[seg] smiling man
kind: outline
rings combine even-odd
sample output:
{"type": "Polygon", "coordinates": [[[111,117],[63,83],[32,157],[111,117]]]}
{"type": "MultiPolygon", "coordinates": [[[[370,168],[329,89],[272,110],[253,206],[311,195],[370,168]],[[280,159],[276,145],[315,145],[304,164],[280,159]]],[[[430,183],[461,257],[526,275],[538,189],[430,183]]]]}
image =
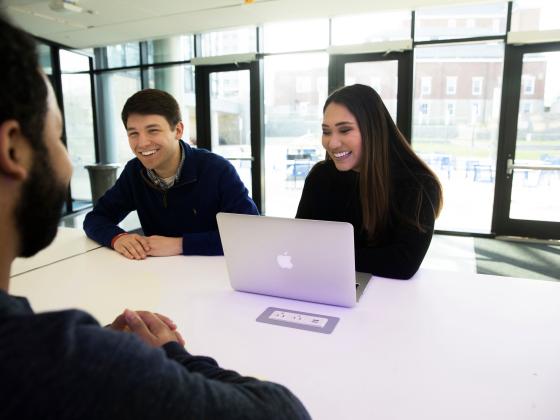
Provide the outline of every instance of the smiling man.
{"type": "Polygon", "coordinates": [[[122,119],[127,132],[130,147],[136,157],[128,162],[116,184],[101,197],[94,208],[85,218],[84,229],[89,237],[106,246],[111,247],[129,259],[143,259],[149,256],[192,255],[223,255],[215,216],[219,211],[237,213],[258,214],[257,209],[235,169],[226,159],[202,149],[192,148],[181,140],[184,128],[178,104],[174,98],[166,92],[154,89],[146,89],[136,93],[127,100],[122,111],[122,119]],[[145,236],[125,232],[117,226],[130,212],[136,210],[145,236]]]}

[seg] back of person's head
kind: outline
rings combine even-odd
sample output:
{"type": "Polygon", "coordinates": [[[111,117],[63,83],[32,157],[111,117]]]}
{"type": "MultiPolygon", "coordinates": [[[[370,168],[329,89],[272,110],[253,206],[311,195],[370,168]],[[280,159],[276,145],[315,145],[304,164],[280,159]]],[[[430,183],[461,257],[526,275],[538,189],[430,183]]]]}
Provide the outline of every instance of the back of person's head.
{"type": "Polygon", "coordinates": [[[132,114],[149,115],[159,115],[164,117],[167,121],[172,129],[182,120],[179,105],[173,96],[166,92],[158,89],[144,89],[131,96],[126,102],[123,108],[121,116],[125,129],[127,126],[128,117],[132,114]]]}
{"type": "Polygon", "coordinates": [[[0,68],[0,124],[8,120],[15,120],[19,123],[22,133],[30,142],[32,148],[42,150],[44,146],[42,136],[47,105],[47,87],[43,76],[40,72],[35,43],[32,37],[20,29],[12,25],[4,16],[0,15],[0,57],[2,57],[2,64],[0,68]]]}
{"type": "Polygon", "coordinates": [[[13,241],[17,246],[17,255],[25,257],[31,256],[51,243],[56,234],[62,206],[66,199],[71,171],[71,163],[60,140],[62,123],[59,110],[47,80],[39,66],[35,43],[31,36],[8,22],[6,18],[0,16],[0,52],[3,62],[0,68],[0,120],[3,146],[7,145],[10,149],[2,148],[3,162],[0,175],[6,174],[14,182],[2,183],[2,187],[8,190],[0,192],[4,200],[2,204],[12,208],[10,219],[3,219],[4,222],[13,223],[17,234],[13,241]],[[27,143],[14,140],[23,137],[27,143]],[[20,157],[29,155],[30,159],[20,157]],[[32,151],[30,156],[26,150],[32,151]]]}

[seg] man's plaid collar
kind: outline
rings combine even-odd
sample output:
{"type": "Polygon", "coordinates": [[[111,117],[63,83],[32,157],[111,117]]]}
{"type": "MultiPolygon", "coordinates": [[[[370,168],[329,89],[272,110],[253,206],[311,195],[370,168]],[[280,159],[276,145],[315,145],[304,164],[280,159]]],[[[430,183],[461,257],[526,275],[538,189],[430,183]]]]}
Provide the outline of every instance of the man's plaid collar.
{"type": "Polygon", "coordinates": [[[179,164],[172,183],[168,185],[164,180],[164,179],[157,175],[155,171],[151,169],[147,169],[147,174],[150,180],[157,186],[163,189],[169,189],[179,180],[181,171],[184,164],[185,158],[185,152],[183,151],[183,147],[179,144],[181,156],[180,162],[179,164]]]}

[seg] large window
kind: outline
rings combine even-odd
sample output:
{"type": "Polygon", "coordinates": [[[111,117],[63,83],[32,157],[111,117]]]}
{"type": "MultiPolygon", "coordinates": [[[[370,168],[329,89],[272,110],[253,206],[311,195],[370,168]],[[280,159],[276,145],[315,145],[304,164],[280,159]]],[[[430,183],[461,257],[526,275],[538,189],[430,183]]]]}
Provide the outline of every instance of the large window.
{"type": "Polygon", "coordinates": [[[332,18],[332,44],[337,45],[358,44],[408,39],[411,35],[411,15],[410,11],[397,11],[393,12],[338,17],[332,18]]]}
{"type": "Polygon", "coordinates": [[[103,110],[103,119],[104,123],[103,128],[105,138],[101,139],[106,147],[106,155],[111,162],[121,164],[120,170],[122,170],[127,161],[134,157],[129,147],[126,132],[121,119],[121,112],[125,102],[131,95],[141,89],[140,76],[140,70],[126,70],[122,71],[112,71],[99,74],[98,86],[102,88],[101,99],[101,106],[103,110]]]}
{"type": "Polygon", "coordinates": [[[255,27],[242,28],[220,31],[209,32],[201,34],[201,56],[215,56],[231,54],[249,53],[257,51],[256,36],[256,32],[255,27]]]}
{"type": "Polygon", "coordinates": [[[453,44],[419,47],[415,48],[415,76],[413,127],[412,143],[414,148],[438,175],[443,185],[445,206],[435,228],[444,230],[489,233],[491,226],[501,89],[501,79],[503,68],[504,45],[500,43],[453,44]],[[426,81],[432,80],[432,95],[426,96],[426,81]],[[453,101],[447,100],[453,93],[453,101]]]}
{"type": "Polygon", "coordinates": [[[313,165],[325,156],[321,143],[322,108],[327,96],[327,79],[328,57],[325,53],[270,56],[265,58],[265,140],[266,200],[265,207],[267,215],[275,216],[294,217],[296,212],[305,178],[313,165]]]}
{"type": "Polygon", "coordinates": [[[89,205],[92,198],[89,177],[84,165],[90,165],[96,163],[93,118],[92,96],[89,69],[90,71],[89,58],[81,54],[65,50],[60,50],[60,65],[63,72],[61,76],[66,139],[67,147],[72,162],[73,170],[71,181],[72,210],[77,210],[84,205],[89,205]],[[73,74],[64,72],[78,72],[84,71],[88,72],[73,74]]]}
{"type": "Polygon", "coordinates": [[[456,6],[423,8],[416,11],[415,41],[423,41],[479,37],[484,36],[501,35],[505,34],[506,29],[507,9],[507,2],[498,2],[500,3],[466,5],[456,6]]]}
{"type": "Polygon", "coordinates": [[[177,65],[151,68],[148,68],[148,87],[164,90],[171,94],[177,101],[180,107],[184,126],[184,132],[183,139],[192,145],[196,145],[196,104],[194,88],[194,66],[187,64],[183,65],[177,65]]]}
{"type": "Polygon", "coordinates": [[[513,7],[511,29],[513,31],[532,31],[555,30],[560,29],[560,20],[557,18],[560,14],[560,6],[558,2],[547,0],[518,0],[513,2],[513,7]]]}
{"type": "Polygon", "coordinates": [[[103,49],[105,53],[104,61],[100,63],[98,61],[98,66],[102,68],[110,68],[132,66],[140,64],[140,47],[139,43],[124,43],[126,44],[121,44],[109,46],[103,49]]]}
{"type": "MultiPolygon", "coordinates": [[[[323,105],[330,87],[342,84],[363,83],[374,87],[380,94],[394,118],[397,107],[396,91],[404,95],[397,100],[407,116],[398,122],[410,135],[413,147],[438,175],[444,187],[445,207],[435,227],[440,230],[484,233],[497,232],[499,209],[510,198],[503,199],[505,169],[500,168],[507,156],[520,160],[522,166],[556,166],[555,145],[547,141],[554,128],[556,86],[553,82],[557,59],[552,55],[546,58],[546,69],[534,69],[543,64],[541,55],[528,56],[521,71],[510,60],[520,43],[541,44],[554,49],[558,40],[558,7],[555,2],[536,0],[514,0],[509,17],[508,2],[479,3],[383,12],[286,22],[265,23],[259,28],[251,26],[96,48],[96,97],[101,161],[125,163],[132,157],[120,117],[123,102],[138,89],[152,87],[168,91],[179,101],[186,129],[184,140],[197,144],[195,93],[201,108],[211,108],[211,122],[198,120],[199,143],[229,157],[238,167],[248,184],[265,188],[263,207],[267,215],[291,217],[295,214],[305,179],[311,167],[324,157],[320,132],[323,105]],[[415,69],[388,59],[374,62],[347,60],[340,78],[329,67],[329,51],[331,64],[343,56],[383,53],[395,46],[407,49],[411,37],[415,69]],[[518,150],[505,152],[512,130],[503,118],[499,134],[502,102],[508,105],[508,93],[519,89],[521,94],[518,113],[518,150]],[[226,60],[251,60],[255,52],[258,77],[249,76],[226,60]],[[227,67],[211,71],[205,83],[194,83],[195,65],[189,61],[195,57],[208,59],[195,61],[198,70],[219,64],[227,67]],[[252,117],[260,108],[261,91],[255,87],[263,82],[264,104],[264,126],[252,117]],[[264,148],[257,138],[264,127],[264,148]],[[507,48],[508,68],[504,69],[504,52],[507,48]],[[511,19],[511,33],[506,33],[507,19],[511,19]],[[502,98],[502,78],[508,87],[502,98]]],[[[79,182],[80,167],[91,160],[94,147],[84,148],[93,135],[80,135],[92,111],[82,110],[91,91],[87,89],[87,56],[62,51],[61,58],[69,147],[77,171],[72,186],[78,196],[85,190],[85,181],[79,182]]],[[[510,217],[529,219],[520,191],[537,191],[536,184],[556,187],[553,169],[547,167],[538,181],[534,178],[540,169],[515,169],[510,217]]],[[[57,62],[50,63],[50,47],[40,46],[42,67],[48,72],[57,72],[57,62]]]]}
{"type": "Polygon", "coordinates": [[[71,183],[72,200],[87,202],[91,201],[91,193],[89,177],[84,165],[90,165],[96,163],[93,124],[90,78],[89,74],[62,74],[62,85],[64,101],[65,121],[65,126],[68,151],[71,157],[73,171],[71,183]]]}
{"type": "Polygon", "coordinates": [[[456,95],[457,91],[457,84],[458,78],[455,76],[446,76],[446,94],[449,95],[456,95]]]}
{"type": "Polygon", "coordinates": [[[146,42],[146,56],[143,61],[146,63],[156,63],[180,61],[189,60],[193,55],[193,44],[194,40],[192,35],[184,35],[175,37],[149,41],[146,42]]]}
{"type": "Polygon", "coordinates": [[[345,76],[344,85],[349,85],[358,83],[368,85],[375,89],[382,99],[393,119],[397,121],[398,65],[398,61],[394,60],[388,60],[384,61],[370,61],[346,63],[344,70],[345,76]]]}
{"type": "Polygon", "coordinates": [[[263,28],[263,51],[267,53],[273,53],[325,49],[329,43],[329,21],[326,19],[291,22],[285,23],[277,23],[265,24],[263,28]]]}
{"type": "Polygon", "coordinates": [[[250,106],[250,70],[236,70],[234,71],[218,71],[209,73],[210,102],[211,150],[225,157],[234,165],[240,177],[252,197],[251,126],[251,119],[250,106]]]}

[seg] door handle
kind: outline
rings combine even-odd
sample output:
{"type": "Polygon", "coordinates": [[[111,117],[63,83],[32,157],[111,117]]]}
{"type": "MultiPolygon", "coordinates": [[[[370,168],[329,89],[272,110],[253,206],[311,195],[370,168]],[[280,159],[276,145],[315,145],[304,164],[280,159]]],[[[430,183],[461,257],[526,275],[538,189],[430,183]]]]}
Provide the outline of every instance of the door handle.
{"type": "Polygon", "coordinates": [[[507,161],[506,173],[508,176],[513,174],[514,169],[540,170],[560,170],[560,165],[518,165],[514,164],[514,160],[510,158],[507,161]]]}

